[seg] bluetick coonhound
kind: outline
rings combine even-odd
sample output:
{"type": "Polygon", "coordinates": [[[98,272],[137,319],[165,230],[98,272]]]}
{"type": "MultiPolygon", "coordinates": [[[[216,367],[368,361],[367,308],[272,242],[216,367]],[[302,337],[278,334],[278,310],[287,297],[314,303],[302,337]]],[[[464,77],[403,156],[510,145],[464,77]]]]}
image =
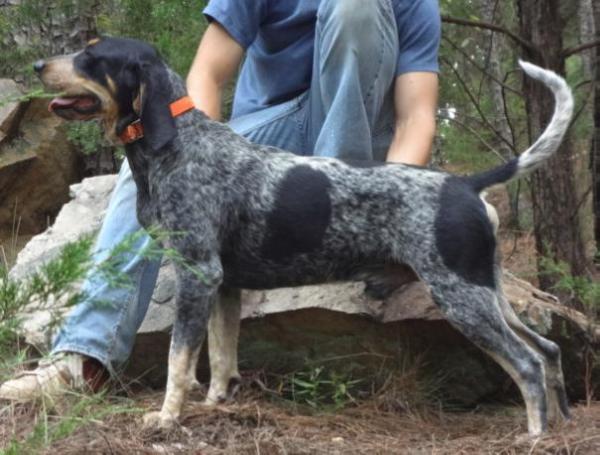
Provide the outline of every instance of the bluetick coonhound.
{"type": "Polygon", "coordinates": [[[545,84],[554,94],[556,105],[550,124],[533,145],[514,160],[486,172],[469,176],[459,176],[412,166],[378,163],[350,163],[335,159],[296,156],[271,147],[253,144],[197,110],[186,108],[186,90],[182,79],[167,67],[153,47],[134,39],[103,38],[91,43],[78,53],[37,61],[34,67],[47,89],[64,93],[49,105],[56,114],[68,119],[100,118],[110,139],[126,141],[126,153],[137,187],[137,214],[141,224],[183,234],[169,237],[168,246],[176,249],[193,267],[177,266],[177,312],[171,340],[166,396],[161,410],[145,415],[146,424],[168,427],[180,416],[186,393],[195,382],[196,359],[208,324],[212,374],[209,401],[219,399],[226,391],[228,381],[237,375],[236,345],[239,320],[239,289],[264,289],[355,279],[392,285],[407,268],[428,284],[433,298],[449,322],[501,365],[518,385],[526,403],[529,434],[536,436],[547,430],[548,415],[568,417],[569,411],[563,381],[559,347],[522,324],[503,295],[494,224],[479,194],[487,187],[527,174],[545,162],[557,149],[570,122],[573,106],[572,94],[565,81],[553,72],[522,62],[521,67],[531,77],[545,84]],[[215,306],[220,294],[223,301],[215,306]],[[229,311],[227,301],[234,301],[229,311]]]}

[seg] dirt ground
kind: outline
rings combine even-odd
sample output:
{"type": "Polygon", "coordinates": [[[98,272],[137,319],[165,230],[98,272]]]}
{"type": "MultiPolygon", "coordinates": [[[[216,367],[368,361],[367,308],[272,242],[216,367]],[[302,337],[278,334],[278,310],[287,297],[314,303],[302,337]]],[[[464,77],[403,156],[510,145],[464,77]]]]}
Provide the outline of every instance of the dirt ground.
{"type": "MultiPolygon", "coordinates": [[[[431,410],[416,412],[385,412],[373,400],[333,413],[317,413],[291,407],[289,403],[271,400],[258,392],[246,393],[234,403],[216,408],[202,407],[199,395],[190,397],[184,411],[180,426],[169,432],[141,429],[141,416],[144,411],[158,409],[163,393],[153,392],[136,396],[134,403],[137,410],[104,418],[93,418],[65,437],[39,447],[25,446],[11,453],[88,454],[311,454],[600,454],[600,402],[588,406],[572,406],[573,417],[570,421],[555,425],[546,436],[532,441],[526,434],[525,412],[521,406],[486,407],[468,412],[454,413],[431,410]]],[[[9,439],[26,437],[42,414],[39,408],[21,405],[0,407],[0,447],[6,447],[9,439]]],[[[60,433],[59,417],[51,414],[46,417],[49,426],[60,433]]],[[[124,399],[108,398],[96,408],[118,406],[124,399]]]]}

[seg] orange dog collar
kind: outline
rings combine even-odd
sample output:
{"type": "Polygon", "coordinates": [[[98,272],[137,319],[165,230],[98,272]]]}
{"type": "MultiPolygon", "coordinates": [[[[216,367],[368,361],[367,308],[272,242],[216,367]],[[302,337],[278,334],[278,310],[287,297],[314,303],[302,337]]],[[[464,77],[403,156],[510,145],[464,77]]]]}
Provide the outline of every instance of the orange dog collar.
{"type": "MultiPolygon", "coordinates": [[[[138,119],[126,127],[119,136],[120,139],[125,145],[136,141],[144,137],[143,127],[139,119],[138,119]]],[[[172,117],[177,117],[195,108],[195,105],[189,96],[185,96],[175,101],[169,105],[172,117]]]]}

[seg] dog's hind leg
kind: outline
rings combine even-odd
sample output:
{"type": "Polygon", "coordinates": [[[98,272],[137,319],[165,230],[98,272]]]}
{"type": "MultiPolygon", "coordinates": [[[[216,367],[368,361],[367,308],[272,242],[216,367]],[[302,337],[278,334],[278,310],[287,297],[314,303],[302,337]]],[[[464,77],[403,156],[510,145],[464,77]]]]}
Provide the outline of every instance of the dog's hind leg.
{"type": "Polygon", "coordinates": [[[537,436],[547,429],[547,408],[543,362],[539,357],[506,323],[496,298],[495,290],[484,286],[475,286],[453,275],[447,281],[437,278],[425,280],[430,284],[432,296],[450,323],[475,344],[490,355],[511,376],[518,386],[523,396],[527,410],[528,429],[531,436],[537,436]]]}
{"type": "Polygon", "coordinates": [[[148,413],[144,417],[144,425],[165,428],[171,427],[179,417],[190,383],[190,371],[194,366],[198,352],[205,334],[209,316],[217,297],[218,289],[223,275],[221,265],[218,258],[211,259],[190,265],[179,264],[175,266],[177,279],[176,300],[176,314],[170,346],[167,386],[164,402],[160,411],[148,413]]]}
{"type": "Polygon", "coordinates": [[[561,354],[559,346],[553,342],[543,337],[527,326],[521,321],[508,301],[503,291],[501,279],[502,273],[499,267],[496,271],[497,277],[497,296],[500,307],[509,326],[533,349],[541,356],[545,363],[548,409],[548,416],[549,420],[556,420],[561,416],[567,420],[570,416],[567,397],[564,384],[563,373],[561,362],[561,354]]]}
{"type": "Polygon", "coordinates": [[[211,405],[224,401],[233,396],[240,382],[240,375],[238,371],[238,342],[241,312],[241,293],[239,289],[222,288],[219,293],[219,300],[213,309],[208,326],[208,347],[211,377],[209,390],[204,404],[211,405]]]}
{"type": "Polygon", "coordinates": [[[188,391],[193,390],[201,389],[201,385],[196,376],[197,366],[202,345],[201,345],[196,348],[196,350],[192,352],[191,357],[190,365],[188,371],[188,391]]]}

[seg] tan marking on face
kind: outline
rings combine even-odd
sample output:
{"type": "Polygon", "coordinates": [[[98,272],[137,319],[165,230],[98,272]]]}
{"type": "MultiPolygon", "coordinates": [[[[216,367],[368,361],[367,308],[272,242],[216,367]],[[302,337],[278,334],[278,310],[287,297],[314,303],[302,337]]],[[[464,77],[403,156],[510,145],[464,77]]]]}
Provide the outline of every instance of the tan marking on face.
{"type": "Polygon", "coordinates": [[[106,77],[107,84],[110,92],[114,95],[116,95],[117,91],[117,87],[115,82],[108,74],[106,77]]]}
{"type": "Polygon", "coordinates": [[[119,113],[118,107],[113,94],[105,87],[93,81],[79,77],[81,88],[92,93],[100,99],[101,103],[101,108],[100,113],[96,116],[101,119],[107,139],[113,142],[118,142],[119,140],[116,134],[116,125],[119,113]]]}
{"type": "Polygon", "coordinates": [[[67,56],[55,57],[46,60],[44,70],[41,76],[40,76],[43,83],[47,88],[53,91],[64,92],[68,93],[70,88],[73,92],[72,84],[79,78],[74,69],[72,54],[67,56]]]}
{"type": "Polygon", "coordinates": [[[144,96],[145,90],[145,86],[143,83],[140,87],[139,93],[133,101],[133,109],[136,114],[140,115],[141,111],[142,104],[142,100],[144,96]]]}
{"type": "Polygon", "coordinates": [[[72,96],[89,94],[93,94],[100,100],[101,106],[99,112],[89,116],[89,118],[100,118],[103,124],[107,138],[111,141],[118,142],[116,134],[116,125],[118,118],[118,107],[114,98],[117,89],[116,84],[113,80],[107,77],[108,88],[94,81],[87,79],[76,72],[74,65],[75,54],[70,55],[55,57],[47,60],[41,79],[46,88],[52,91],[60,92],[66,96],[72,96]]]}
{"type": "Polygon", "coordinates": [[[99,42],[100,42],[100,38],[94,38],[90,40],[89,40],[87,44],[89,46],[93,46],[99,42]]]}

